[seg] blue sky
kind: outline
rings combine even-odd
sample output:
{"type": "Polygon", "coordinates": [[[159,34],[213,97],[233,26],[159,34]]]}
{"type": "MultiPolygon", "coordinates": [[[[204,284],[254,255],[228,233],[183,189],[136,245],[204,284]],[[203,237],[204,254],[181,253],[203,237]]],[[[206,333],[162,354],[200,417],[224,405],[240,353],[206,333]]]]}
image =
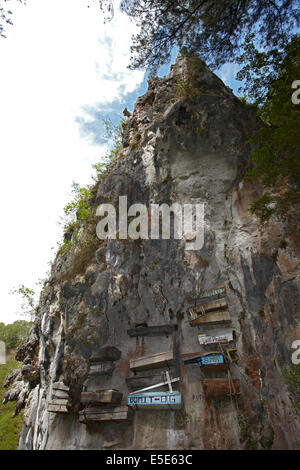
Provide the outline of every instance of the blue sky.
{"type": "MultiPolygon", "coordinates": [[[[0,39],[1,72],[0,77],[0,126],[1,182],[0,187],[2,226],[0,237],[2,251],[1,260],[1,303],[0,320],[9,323],[20,318],[20,302],[8,292],[21,284],[39,291],[38,279],[45,279],[62,233],[59,221],[63,213],[63,207],[70,201],[72,181],[85,185],[91,183],[92,165],[102,160],[107,149],[101,135],[101,124],[103,117],[109,117],[117,124],[125,106],[132,111],[135,101],[147,89],[147,76],[141,71],[130,71],[127,67],[130,55],[130,40],[135,28],[127,17],[116,10],[114,21],[104,24],[97,1],[79,0],[28,0],[26,7],[15,0],[10,0],[8,4],[13,13],[13,25],[6,28],[7,39],[0,39]]],[[[226,64],[218,74],[233,90],[237,88],[233,80],[237,69],[226,64]]],[[[169,72],[169,65],[160,70],[161,77],[169,72]]]]}

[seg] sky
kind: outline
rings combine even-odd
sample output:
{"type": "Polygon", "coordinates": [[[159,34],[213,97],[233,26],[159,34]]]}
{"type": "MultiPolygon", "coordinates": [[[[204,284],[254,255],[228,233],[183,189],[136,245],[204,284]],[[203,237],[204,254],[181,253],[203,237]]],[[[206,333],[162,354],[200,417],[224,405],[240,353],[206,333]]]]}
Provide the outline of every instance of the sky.
{"type": "MultiPolygon", "coordinates": [[[[131,71],[127,68],[130,56],[130,37],[135,32],[133,23],[116,8],[113,21],[104,24],[97,0],[27,0],[26,6],[14,0],[10,0],[8,4],[13,13],[13,25],[6,28],[6,39],[0,39],[0,175],[1,225],[0,238],[2,254],[0,287],[1,297],[0,322],[9,323],[23,318],[21,312],[21,300],[9,292],[23,284],[39,293],[40,281],[46,278],[62,234],[61,219],[63,208],[71,199],[71,186],[73,181],[85,185],[91,183],[92,164],[101,161],[105,153],[106,143],[101,132],[101,120],[108,117],[117,124],[125,107],[132,111],[135,100],[147,90],[147,75],[142,71],[131,71]]],[[[237,67],[227,64],[217,73],[236,92],[238,84],[234,80],[237,67]]],[[[169,67],[165,65],[159,72],[160,76],[167,74],[169,67]]]]}

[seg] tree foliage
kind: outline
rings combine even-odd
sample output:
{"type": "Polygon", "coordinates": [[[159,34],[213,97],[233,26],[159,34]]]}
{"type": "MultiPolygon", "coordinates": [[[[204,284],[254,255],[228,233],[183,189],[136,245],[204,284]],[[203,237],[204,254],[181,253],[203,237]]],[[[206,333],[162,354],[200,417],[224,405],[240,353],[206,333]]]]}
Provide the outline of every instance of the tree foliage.
{"type": "Polygon", "coordinates": [[[27,287],[22,284],[15,288],[10,292],[11,294],[16,295],[20,297],[22,301],[21,306],[22,315],[28,318],[32,321],[34,321],[37,315],[37,310],[36,293],[31,289],[27,287]]]}
{"type": "Polygon", "coordinates": [[[238,61],[245,64],[236,78],[246,81],[243,90],[246,96],[257,108],[257,113],[264,124],[250,140],[254,148],[251,157],[252,167],[246,172],[246,179],[262,183],[265,189],[264,195],[252,204],[251,211],[260,217],[261,222],[266,221],[273,214],[280,216],[292,223],[291,227],[299,222],[300,190],[300,105],[292,102],[292,85],[295,80],[300,78],[300,36],[295,35],[284,49],[280,50],[275,48],[268,52],[258,51],[255,45],[253,36],[248,36],[244,48],[243,54],[239,57],[238,61]]]}
{"type": "Polygon", "coordinates": [[[271,48],[280,47],[287,42],[289,32],[295,25],[299,25],[300,7],[299,0],[152,0],[121,0],[121,8],[133,21],[139,28],[139,33],[133,36],[131,68],[147,68],[154,72],[163,64],[169,61],[173,46],[185,47],[192,52],[197,52],[200,56],[210,67],[215,68],[229,61],[233,61],[246,34],[255,33],[260,39],[261,44],[267,51],[271,48]]]}
{"type": "Polygon", "coordinates": [[[13,323],[6,325],[1,322],[0,325],[0,340],[4,342],[6,346],[7,351],[16,349],[25,337],[29,330],[31,323],[24,320],[18,320],[13,323]]]}

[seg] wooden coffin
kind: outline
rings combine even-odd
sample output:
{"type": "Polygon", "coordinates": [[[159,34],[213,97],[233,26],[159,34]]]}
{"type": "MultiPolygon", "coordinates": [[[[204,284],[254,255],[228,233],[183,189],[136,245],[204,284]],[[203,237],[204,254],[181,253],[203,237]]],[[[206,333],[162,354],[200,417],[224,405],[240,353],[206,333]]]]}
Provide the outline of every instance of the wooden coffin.
{"type": "Polygon", "coordinates": [[[114,407],[114,408],[89,407],[79,412],[79,421],[82,423],[97,422],[110,421],[114,421],[119,422],[126,421],[132,419],[133,414],[131,408],[125,405],[125,406],[114,407]]]}
{"type": "Polygon", "coordinates": [[[145,336],[153,336],[166,335],[170,335],[177,329],[177,325],[167,324],[167,325],[145,326],[134,328],[127,330],[127,334],[132,337],[145,336]]]}
{"type": "Polygon", "coordinates": [[[226,294],[226,287],[224,286],[219,286],[221,287],[211,288],[213,289],[208,289],[202,292],[199,297],[202,299],[202,298],[211,297],[216,296],[214,295],[222,296],[226,294]]]}
{"type": "Polygon", "coordinates": [[[54,384],[53,382],[52,389],[57,390],[59,390],[69,392],[69,387],[67,386],[62,382],[55,382],[54,384]]]}
{"type": "Polygon", "coordinates": [[[228,379],[215,378],[213,379],[203,379],[203,386],[206,396],[214,398],[228,396],[236,394],[240,394],[240,383],[238,379],[233,379],[234,391],[232,386],[232,384],[230,388],[230,383],[228,379]]]}
{"type": "Polygon", "coordinates": [[[197,317],[190,320],[190,326],[202,325],[209,324],[227,323],[231,321],[231,318],[229,312],[225,310],[226,311],[212,312],[197,316],[197,317]]]}
{"type": "Polygon", "coordinates": [[[225,370],[227,369],[227,365],[224,358],[223,354],[219,353],[209,353],[211,354],[204,355],[198,358],[197,361],[199,365],[203,371],[210,370],[225,370]]]}
{"type": "Polygon", "coordinates": [[[114,364],[113,366],[110,362],[103,362],[103,363],[96,364],[98,363],[92,363],[89,370],[89,376],[95,376],[99,375],[99,376],[103,375],[107,375],[111,376],[113,372],[114,368],[114,364]]]}
{"type": "Polygon", "coordinates": [[[52,392],[52,398],[64,399],[68,399],[69,397],[69,393],[70,392],[56,389],[53,389],[52,392]]]}
{"type": "Polygon", "coordinates": [[[218,351],[213,351],[208,353],[191,353],[182,355],[185,364],[192,364],[196,363],[200,366],[202,370],[209,370],[213,369],[222,370],[226,370],[227,366],[224,355],[218,351]]]}
{"type": "Polygon", "coordinates": [[[128,406],[130,406],[139,409],[145,409],[162,410],[160,409],[174,410],[178,409],[182,407],[182,396],[180,392],[174,391],[172,392],[151,392],[135,394],[128,395],[128,406]]]}
{"type": "Polygon", "coordinates": [[[174,363],[173,352],[162,352],[164,353],[153,354],[155,355],[146,356],[130,360],[130,369],[133,371],[137,371],[151,369],[160,368],[165,367],[174,363]]]}
{"type": "Polygon", "coordinates": [[[113,389],[109,390],[103,390],[83,392],[81,394],[81,403],[86,404],[90,403],[113,404],[118,404],[120,403],[122,399],[123,393],[113,389]]]}
{"type": "Polygon", "coordinates": [[[215,310],[219,310],[228,307],[227,301],[223,298],[224,299],[219,299],[213,300],[209,302],[203,303],[190,308],[189,310],[191,314],[191,310],[194,314],[201,314],[204,312],[209,312],[215,310]]]}
{"type": "Polygon", "coordinates": [[[199,334],[198,337],[199,344],[204,346],[207,345],[219,343],[225,344],[231,342],[234,338],[234,334],[233,330],[224,330],[223,332],[215,335],[199,334]]]}
{"type": "Polygon", "coordinates": [[[47,408],[48,412],[59,413],[68,413],[70,404],[68,400],[64,399],[58,399],[48,402],[47,408]]]}
{"type": "Polygon", "coordinates": [[[92,355],[90,359],[90,362],[112,361],[116,361],[120,359],[121,355],[121,351],[117,348],[113,346],[106,346],[101,348],[93,354],[92,355]]]}

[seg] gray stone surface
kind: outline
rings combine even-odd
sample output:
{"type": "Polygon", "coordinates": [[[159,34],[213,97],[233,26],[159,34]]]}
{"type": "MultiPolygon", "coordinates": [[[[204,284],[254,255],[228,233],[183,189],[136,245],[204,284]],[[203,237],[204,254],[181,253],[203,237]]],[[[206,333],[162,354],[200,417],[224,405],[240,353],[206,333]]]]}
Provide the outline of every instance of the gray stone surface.
{"type": "Polygon", "coordinates": [[[240,182],[250,150],[244,142],[257,124],[253,115],[203,63],[199,65],[197,96],[189,100],[177,96],[177,80],[186,77],[186,60],[181,57],[166,78],[150,79],[148,92],[137,101],[134,111],[124,126],[122,155],[111,166],[110,172],[98,185],[95,203],[117,201],[119,195],[128,195],[128,203],[205,203],[205,243],[201,250],[187,251],[184,240],[112,240],[101,243],[85,273],[74,274],[73,278],[64,281],[62,277],[69,262],[68,255],[55,261],[49,281],[44,286],[39,306],[40,322],[18,354],[22,361],[29,353],[29,362],[39,368],[39,384],[31,383],[21,379],[15,390],[19,374],[13,383],[11,400],[20,393],[22,404],[26,404],[19,449],[246,449],[250,444],[259,449],[290,449],[300,437],[299,415],[294,410],[282,377],[282,368],[290,364],[292,341],[296,338],[300,323],[299,292],[299,247],[276,220],[272,220],[262,233],[247,209],[260,188],[240,182]],[[80,394],[83,390],[116,389],[123,393],[123,406],[135,377],[137,384],[154,382],[151,373],[139,381],[129,368],[129,359],[172,350],[176,361],[170,375],[181,374],[179,387],[183,397],[184,407],[178,411],[138,411],[131,422],[86,425],[79,422],[80,394]],[[226,285],[227,299],[240,360],[231,367],[233,377],[240,380],[241,394],[238,399],[238,411],[227,396],[220,400],[209,400],[204,394],[202,385],[203,373],[197,364],[183,364],[180,354],[200,351],[197,333],[218,334],[221,327],[191,327],[188,321],[187,310],[204,289],[226,285]],[[61,380],[69,386],[73,404],[69,414],[61,415],[47,412],[47,404],[51,398],[51,383],[61,380]],[[118,348],[122,353],[110,369],[110,374],[89,377],[90,358],[105,346],[118,348]],[[144,323],[155,325],[177,324],[177,330],[171,335],[130,337],[126,331],[144,323]],[[287,248],[280,248],[281,239],[288,239],[287,248]],[[137,131],[140,135],[139,142],[134,142],[137,131]],[[278,252],[277,261],[272,254],[276,248],[278,252]]]}

